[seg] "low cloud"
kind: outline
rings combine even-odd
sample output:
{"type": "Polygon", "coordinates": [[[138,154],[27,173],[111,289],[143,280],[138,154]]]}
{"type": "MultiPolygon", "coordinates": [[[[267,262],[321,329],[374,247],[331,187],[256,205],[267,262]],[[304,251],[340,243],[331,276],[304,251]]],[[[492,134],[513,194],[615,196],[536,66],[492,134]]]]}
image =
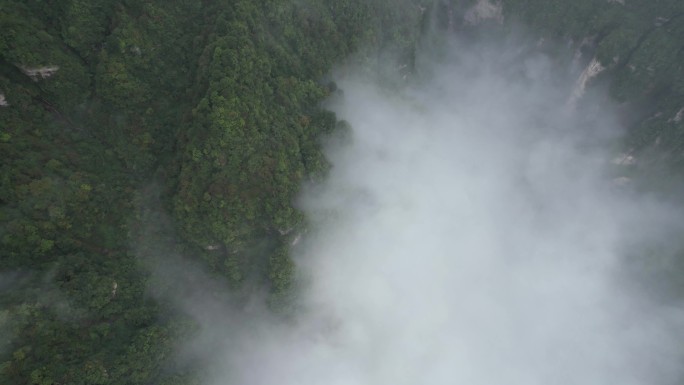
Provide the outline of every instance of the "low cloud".
{"type": "Polygon", "coordinates": [[[609,108],[588,99],[568,104],[577,72],[526,45],[506,43],[454,44],[437,59],[425,53],[419,59],[418,76],[404,84],[388,86],[346,69],[337,82],[342,92],[329,101],[329,107],[353,128],[346,141],[328,146],[327,154],[334,167],[323,184],[307,188],[300,201],[311,222],[311,229],[292,250],[300,278],[299,311],[286,322],[267,315],[259,304],[232,311],[194,309],[205,330],[193,348],[212,358],[209,384],[289,385],[466,384],[674,384],[681,376],[682,309],[642,294],[626,273],[627,257],[645,260],[650,244],[666,245],[681,228],[679,211],[613,181],[621,168],[611,163],[620,131],[609,108]]]}

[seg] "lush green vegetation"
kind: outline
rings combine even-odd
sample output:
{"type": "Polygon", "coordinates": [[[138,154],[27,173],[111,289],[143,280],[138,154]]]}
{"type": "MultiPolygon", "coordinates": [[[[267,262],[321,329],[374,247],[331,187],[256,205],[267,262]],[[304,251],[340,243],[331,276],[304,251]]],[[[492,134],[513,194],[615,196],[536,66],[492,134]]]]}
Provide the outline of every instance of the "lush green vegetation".
{"type": "MultiPolygon", "coordinates": [[[[270,288],[272,306],[281,310],[292,288],[293,265],[286,247],[305,226],[305,219],[292,203],[302,182],[323,177],[328,167],[318,140],[340,125],[335,116],[318,105],[336,86],[325,79],[332,65],[354,55],[372,68],[381,48],[394,47],[392,52],[410,64],[417,38],[428,15],[473,2],[325,0],[289,1],[100,0],[28,1],[0,0],[0,92],[8,104],[0,109],[0,384],[193,384],[193,374],[170,365],[175,343],[193,327],[162,298],[149,295],[150,273],[141,254],[163,260],[165,254],[180,253],[204,265],[208,271],[235,288],[251,283],[270,288]]],[[[617,100],[638,104],[646,112],[636,120],[632,147],[641,150],[658,146],[658,154],[680,161],[684,119],[674,119],[684,104],[684,10],[680,1],[640,2],[505,0],[506,18],[519,18],[558,39],[592,37],[595,54],[609,70],[605,75],[617,100]]]]}
{"type": "Polygon", "coordinates": [[[319,147],[319,138],[338,124],[334,115],[317,107],[333,86],[324,80],[332,65],[355,53],[362,43],[378,48],[391,39],[410,50],[421,14],[414,4],[355,1],[232,1],[217,3],[188,0],[152,1],[107,0],[25,1],[1,0],[0,5],[0,91],[7,105],[0,107],[0,257],[0,382],[8,384],[192,384],[191,376],[170,366],[174,344],[192,327],[162,298],[149,295],[150,274],[143,256],[162,253],[180,253],[203,264],[208,271],[236,288],[248,281],[272,288],[271,304],[280,310],[290,290],[293,269],[286,247],[303,225],[303,216],[292,204],[302,180],[320,178],[328,167],[319,147]],[[167,227],[158,218],[171,213],[167,227]]]}
{"type": "Polygon", "coordinates": [[[0,382],[14,384],[84,383],[89,384],[150,382],[153,378],[165,381],[159,372],[179,330],[178,321],[165,316],[168,312],[145,294],[147,274],[129,248],[135,228],[136,191],[170,152],[187,103],[186,90],[190,87],[194,70],[192,40],[199,32],[194,19],[185,17],[199,11],[190,2],[148,3],[143,6],[111,1],[92,2],[78,1],[56,3],[3,1],[0,6],[0,23],[4,31],[0,45],[0,89],[9,105],[0,109],[0,156],[2,160],[2,181],[0,187],[2,298],[2,360],[0,382]],[[42,67],[58,67],[57,71],[47,78],[26,76],[25,72],[42,67]]]}

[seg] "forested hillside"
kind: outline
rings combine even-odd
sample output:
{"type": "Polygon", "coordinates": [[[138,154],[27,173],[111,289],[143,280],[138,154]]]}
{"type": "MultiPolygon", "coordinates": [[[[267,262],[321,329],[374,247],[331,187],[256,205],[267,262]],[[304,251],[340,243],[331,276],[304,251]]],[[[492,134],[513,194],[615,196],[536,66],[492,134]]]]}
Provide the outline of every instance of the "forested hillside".
{"type": "MultiPolygon", "coordinates": [[[[198,263],[233,289],[255,286],[268,289],[272,308],[279,309],[291,292],[293,268],[287,247],[306,227],[306,217],[293,205],[302,183],[323,179],[329,166],[321,150],[320,140],[344,124],[319,104],[337,88],[328,76],[334,65],[353,58],[372,68],[384,51],[399,57],[407,74],[420,37],[434,16],[442,33],[457,33],[470,25],[464,17],[476,1],[238,0],[215,2],[189,0],[100,0],[28,1],[0,0],[0,275],[0,384],[189,384],[196,380],[191,369],[172,366],[175,342],[194,327],[191,322],[176,314],[169,304],[149,293],[150,271],[137,251],[152,207],[170,218],[165,235],[175,241],[168,248],[198,263]]],[[[633,132],[626,147],[678,172],[684,153],[684,5],[681,1],[503,0],[503,23],[522,22],[536,34],[586,52],[606,68],[594,81],[609,84],[613,97],[635,113],[627,118],[633,132]]]]}
{"type": "Polygon", "coordinates": [[[184,374],[169,367],[174,342],[189,326],[166,305],[148,294],[149,271],[135,252],[145,225],[149,202],[161,199],[154,207],[171,215],[175,249],[238,288],[247,279],[272,289],[274,305],[281,301],[290,284],[291,264],[285,247],[303,226],[303,217],[292,205],[301,182],[322,176],[327,166],[319,147],[319,137],[337,126],[336,117],[317,106],[335,86],[325,79],[333,63],[340,62],[364,44],[368,53],[389,41],[414,41],[421,14],[416,4],[352,1],[233,1],[217,3],[192,1],[4,1],[0,2],[0,156],[2,160],[0,190],[0,260],[2,303],[0,322],[0,382],[10,384],[120,384],[183,383],[184,374]]]}

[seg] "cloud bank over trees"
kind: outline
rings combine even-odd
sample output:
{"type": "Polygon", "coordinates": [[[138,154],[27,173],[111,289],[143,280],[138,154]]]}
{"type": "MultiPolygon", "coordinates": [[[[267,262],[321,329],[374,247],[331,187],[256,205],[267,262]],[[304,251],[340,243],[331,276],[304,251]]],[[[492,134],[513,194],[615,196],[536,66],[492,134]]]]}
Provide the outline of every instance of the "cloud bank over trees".
{"type": "Polygon", "coordinates": [[[208,317],[205,337],[212,340],[215,384],[454,384],[533,384],[674,383],[680,374],[681,350],[672,336],[682,332],[682,311],[650,300],[625,273],[630,258],[656,243],[660,234],[679,226],[674,208],[635,193],[615,180],[620,168],[609,162],[615,155],[608,146],[621,133],[609,106],[570,106],[574,74],[525,44],[455,42],[445,54],[423,54],[416,82],[383,84],[347,68],[338,82],[341,91],[329,101],[329,107],[350,124],[351,131],[329,141],[327,154],[333,166],[325,182],[308,188],[299,202],[310,220],[310,230],[292,250],[299,280],[298,311],[286,322],[275,321],[257,311],[208,317]]]}

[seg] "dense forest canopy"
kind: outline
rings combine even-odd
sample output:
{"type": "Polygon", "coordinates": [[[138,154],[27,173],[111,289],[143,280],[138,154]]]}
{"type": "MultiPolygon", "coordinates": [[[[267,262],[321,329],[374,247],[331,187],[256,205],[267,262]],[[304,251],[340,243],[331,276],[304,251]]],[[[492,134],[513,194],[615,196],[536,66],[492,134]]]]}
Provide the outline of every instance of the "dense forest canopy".
{"type": "Polygon", "coordinates": [[[629,155],[643,159],[629,172],[666,189],[680,184],[684,147],[684,2],[677,0],[596,0],[410,1],[312,0],[296,1],[92,0],[0,0],[0,355],[0,382],[8,384],[190,384],[199,381],[191,368],[172,365],[175,344],[194,329],[192,321],[176,313],[163,296],[150,295],[146,255],[179,254],[196,262],[235,291],[266,287],[273,312],[283,311],[292,293],[293,266],[287,246],[306,229],[306,219],[294,203],[301,186],[324,178],[329,165],[321,149],[321,139],[346,127],[320,103],[337,89],[329,77],[334,65],[353,59],[373,72],[387,53],[403,64],[396,69],[410,76],[415,55],[427,33],[464,33],[473,28],[496,28],[503,33],[526,25],[526,33],[560,48],[559,56],[579,52],[583,65],[595,64],[589,84],[608,85],[611,97],[622,106],[630,133],[622,146],[629,155]]]}

